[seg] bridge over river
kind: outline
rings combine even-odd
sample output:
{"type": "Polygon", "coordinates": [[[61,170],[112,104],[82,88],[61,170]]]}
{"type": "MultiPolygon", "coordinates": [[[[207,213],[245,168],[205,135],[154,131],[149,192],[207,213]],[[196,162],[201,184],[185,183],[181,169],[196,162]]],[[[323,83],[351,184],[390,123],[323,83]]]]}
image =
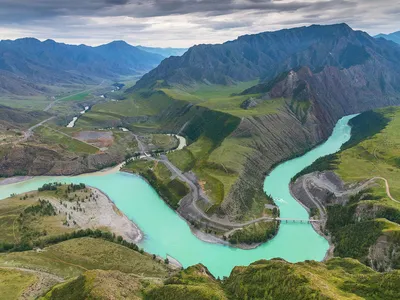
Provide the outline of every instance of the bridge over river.
{"type": "Polygon", "coordinates": [[[289,223],[289,222],[298,223],[320,223],[321,221],[322,220],[314,219],[305,219],[287,218],[274,218],[274,220],[289,223]]]}

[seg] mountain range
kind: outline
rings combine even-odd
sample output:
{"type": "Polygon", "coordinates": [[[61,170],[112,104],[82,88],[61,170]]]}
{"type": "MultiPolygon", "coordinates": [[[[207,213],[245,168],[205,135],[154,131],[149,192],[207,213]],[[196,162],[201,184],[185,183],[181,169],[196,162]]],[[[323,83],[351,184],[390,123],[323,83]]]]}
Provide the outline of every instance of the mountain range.
{"type": "Polygon", "coordinates": [[[147,52],[121,41],[115,41],[108,44],[95,47],[83,45],[69,45],[48,40],[42,42],[33,38],[24,38],[13,41],[9,40],[0,41],[0,94],[34,95],[46,92],[47,86],[63,84],[90,84],[97,83],[104,79],[118,80],[122,76],[130,76],[145,73],[159,64],[165,58],[160,55],[147,52]]]}
{"type": "Polygon", "coordinates": [[[394,42],[400,44],[400,31],[395,32],[390,34],[380,34],[374,37],[377,38],[382,38],[393,41],[394,42]]]}
{"type": "Polygon", "coordinates": [[[187,50],[187,48],[169,48],[171,47],[166,48],[152,47],[147,47],[138,45],[137,48],[143,50],[147,52],[158,54],[166,58],[170,57],[171,56],[180,56],[184,54],[187,50]]]}
{"type": "Polygon", "coordinates": [[[216,45],[200,45],[190,48],[183,56],[170,58],[162,62],[158,67],[147,74],[136,84],[138,88],[149,86],[157,80],[163,80],[165,85],[174,85],[178,84],[191,85],[199,83],[227,85],[257,79],[265,82],[286,71],[307,65],[312,71],[317,71],[326,66],[330,66],[338,68],[349,68],[355,65],[361,65],[371,57],[373,52],[385,57],[390,56],[387,60],[396,59],[393,52],[394,47],[382,40],[375,40],[365,32],[353,31],[347,24],[339,24],[330,26],[322,26],[316,25],[305,27],[242,36],[235,40],[216,45]]]}

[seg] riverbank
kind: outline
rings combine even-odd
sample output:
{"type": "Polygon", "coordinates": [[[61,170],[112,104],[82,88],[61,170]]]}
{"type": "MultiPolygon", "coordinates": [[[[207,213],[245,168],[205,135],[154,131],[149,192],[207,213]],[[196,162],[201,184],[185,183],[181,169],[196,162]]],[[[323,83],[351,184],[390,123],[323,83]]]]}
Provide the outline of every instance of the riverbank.
{"type": "Polygon", "coordinates": [[[32,176],[18,176],[14,177],[11,177],[3,179],[0,182],[0,186],[2,185],[6,185],[13,184],[26,181],[31,179],[35,177],[32,176]]]}
{"type": "MultiPolygon", "coordinates": [[[[144,236],[142,232],[136,224],[130,220],[124,213],[119,210],[111,199],[104,193],[97,188],[89,187],[96,201],[86,201],[80,205],[84,212],[77,210],[71,215],[71,222],[75,221],[78,226],[83,229],[90,228],[99,228],[106,227],[112,232],[123,237],[127,242],[138,243],[143,240],[144,236]]],[[[52,204],[63,213],[67,213],[71,211],[71,207],[67,205],[67,208],[56,201],[52,201],[52,204]]]]}
{"type": "MultiPolygon", "coordinates": [[[[328,250],[327,250],[324,258],[323,261],[326,261],[334,257],[334,253],[335,245],[334,245],[330,236],[325,234],[324,232],[325,226],[327,220],[327,216],[325,216],[321,221],[323,222],[321,223],[316,223],[312,222],[311,224],[315,232],[319,235],[327,240],[329,244],[329,246],[328,250]]],[[[296,196],[297,192],[294,191],[294,184],[292,181],[289,186],[289,188],[291,195],[308,213],[310,218],[311,218],[311,209],[296,196]]],[[[322,214],[320,209],[320,215],[324,215],[322,214]]]]}

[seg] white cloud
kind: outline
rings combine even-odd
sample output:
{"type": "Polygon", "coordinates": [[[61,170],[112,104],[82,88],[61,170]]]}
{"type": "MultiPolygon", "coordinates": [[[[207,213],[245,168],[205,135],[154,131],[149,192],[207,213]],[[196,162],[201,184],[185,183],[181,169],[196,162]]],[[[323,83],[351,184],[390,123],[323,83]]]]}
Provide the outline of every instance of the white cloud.
{"type": "Polygon", "coordinates": [[[44,39],[50,38],[66,43],[95,45],[109,42],[113,40],[125,40],[130,43],[157,46],[189,47],[194,44],[205,43],[218,43],[234,39],[240,35],[314,24],[328,24],[345,22],[356,29],[364,30],[372,34],[393,32],[399,30],[400,0],[384,0],[380,1],[364,0],[254,0],[156,0],[142,1],[108,0],[67,1],[55,0],[51,1],[45,0],[30,1],[26,0],[0,0],[0,37],[11,39],[28,36],[44,39]]]}

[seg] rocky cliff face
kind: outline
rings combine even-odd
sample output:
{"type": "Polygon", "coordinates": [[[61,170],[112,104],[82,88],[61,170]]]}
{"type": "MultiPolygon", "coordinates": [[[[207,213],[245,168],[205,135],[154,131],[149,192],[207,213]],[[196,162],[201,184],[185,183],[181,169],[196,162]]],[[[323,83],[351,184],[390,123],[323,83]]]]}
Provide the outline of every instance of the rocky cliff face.
{"type": "Polygon", "coordinates": [[[263,198],[263,182],[266,175],[266,171],[270,170],[275,164],[297,154],[301,154],[307,149],[314,146],[327,137],[328,132],[323,132],[318,124],[318,120],[312,114],[308,114],[305,122],[302,122],[286,105],[278,114],[243,119],[238,128],[233,132],[233,136],[239,138],[246,138],[251,137],[252,141],[251,146],[253,150],[251,154],[246,160],[243,171],[240,175],[239,179],[232,188],[230,193],[225,199],[222,206],[225,213],[232,217],[237,218],[243,217],[243,213],[251,209],[252,206],[256,204],[258,200],[263,198]]]}
{"type": "Polygon", "coordinates": [[[296,71],[291,71],[284,76],[265,85],[270,89],[257,101],[266,101],[270,98],[284,98],[289,100],[285,108],[275,115],[253,118],[245,118],[233,135],[238,137],[251,136],[253,153],[246,161],[244,171],[224,203],[224,207],[228,213],[238,214],[256,198],[256,193],[262,193],[262,183],[265,176],[265,170],[270,170],[273,165],[294,155],[302,153],[321,142],[329,136],[338,119],[343,116],[379,107],[400,104],[400,74],[393,76],[382,66],[373,60],[361,66],[354,66],[348,69],[340,69],[336,67],[326,67],[318,73],[314,73],[306,67],[296,71]]]}

